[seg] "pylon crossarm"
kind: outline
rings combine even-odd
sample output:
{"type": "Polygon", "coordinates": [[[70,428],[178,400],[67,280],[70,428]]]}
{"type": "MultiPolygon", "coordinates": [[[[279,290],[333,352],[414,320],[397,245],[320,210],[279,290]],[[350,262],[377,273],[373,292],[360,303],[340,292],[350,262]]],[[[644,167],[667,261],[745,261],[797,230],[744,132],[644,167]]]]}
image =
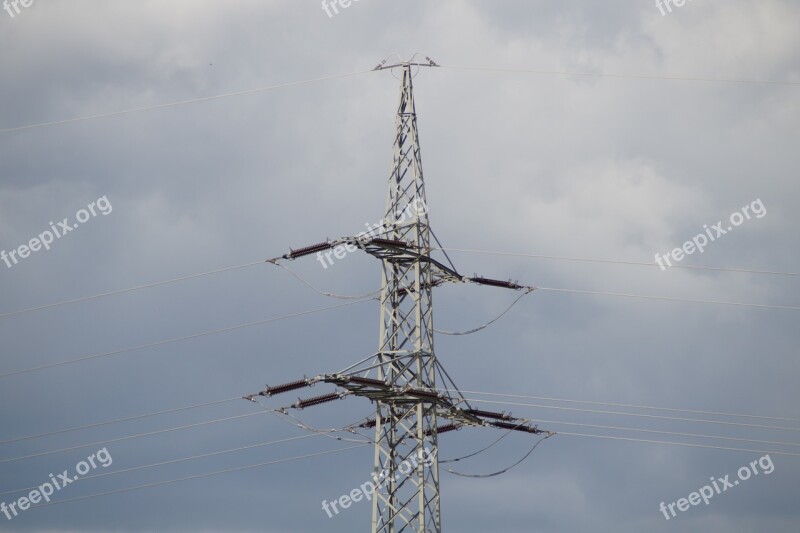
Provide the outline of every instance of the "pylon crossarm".
{"type": "MultiPolygon", "coordinates": [[[[465,400],[455,398],[436,390],[415,387],[408,385],[401,387],[376,379],[353,375],[329,374],[304,379],[266,388],[258,393],[242,397],[255,402],[258,396],[267,397],[311,386],[319,382],[333,384],[345,390],[341,392],[334,392],[299,400],[290,406],[280,409],[285,410],[291,408],[299,410],[344,398],[349,395],[362,396],[398,408],[406,407],[406,413],[411,415],[414,406],[421,402],[436,406],[436,417],[452,421],[436,428],[436,434],[459,429],[465,425],[491,427],[535,434],[555,434],[552,432],[538,429],[538,425],[528,426],[528,420],[516,418],[505,412],[494,412],[476,409],[462,409],[457,405],[465,400]]],[[[374,428],[377,421],[373,419],[357,426],[363,428],[374,428]]],[[[433,433],[433,428],[426,428],[423,433],[427,436],[433,433]]]]}
{"type": "MultiPolygon", "coordinates": [[[[296,249],[292,249],[287,253],[279,257],[267,260],[274,264],[282,260],[292,260],[308,255],[315,254],[341,246],[358,248],[379,259],[390,261],[395,264],[409,266],[414,265],[417,261],[428,263],[433,267],[431,274],[434,279],[425,285],[423,289],[438,286],[446,282],[466,282],[508,289],[533,291],[536,287],[517,283],[510,280],[500,280],[478,276],[469,277],[461,275],[457,271],[430,257],[430,250],[421,250],[413,244],[399,239],[373,238],[368,240],[361,237],[343,237],[338,239],[326,241],[296,249]]],[[[401,289],[406,292],[415,292],[413,287],[401,289]]]]}
{"type": "Polygon", "coordinates": [[[426,62],[413,61],[417,54],[416,53],[410,61],[402,61],[387,65],[389,58],[385,59],[374,68],[373,71],[385,70],[400,67],[416,66],[421,67],[439,67],[441,66],[429,57],[425,55],[426,62]]]}
{"type": "Polygon", "coordinates": [[[381,380],[356,376],[333,374],[323,376],[322,381],[335,384],[340,387],[346,389],[354,394],[389,403],[417,403],[421,398],[429,403],[437,403],[444,402],[449,404],[449,397],[445,394],[429,389],[413,387],[409,385],[400,387],[381,380]]]}
{"type": "MultiPolygon", "coordinates": [[[[441,434],[452,431],[459,430],[465,426],[478,427],[491,427],[513,431],[518,431],[533,434],[546,434],[549,436],[555,435],[556,432],[538,429],[538,425],[530,426],[528,420],[522,420],[516,423],[505,423],[488,420],[482,420],[481,423],[450,422],[450,423],[438,425],[435,430],[437,434],[441,434]]],[[[377,419],[371,418],[357,425],[352,426],[345,429],[354,429],[356,428],[369,429],[375,428],[377,419]]],[[[433,433],[433,428],[428,428],[423,432],[426,437],[433,433]]],[[[436,417],[448,419],[448,413],[441,413],[436,417]]],[[[509,418],[513,421],[519,419],[509,418]]]]}
{"type": "Polygon", "coordinates": [[[430,250],[422,250],[413,244],[400,239],[374,238],[357,237],[344,237],[315,244],[296,249],[292,249],[287,253],[267,261],[276,264],[282,260],[294,260],[308,255],[317,254],[343,246],[349,251],[358,248],[379,259],[403,265],[412,265],[418,261],[429,263],[434,267],[432,275],[436,277],[428,286],[437,286],[445,282],[461,282],[473,280],[464,277],[456,271],[429,256],[430,250]]]}
{"type": "Polygon", "coordinates": [[[418,262],[422,262],[430,264],[433,268],[432,275],[437,277],[438,285],[445,281],[456,282],[462,282],[466,280],[461,274],[419,250],[415,246],[399,241],[380,239],[374,239],[368,243],[364,248],[366,252],[373,256],[383,260],[387,260],[400,265],[412,265],[418,262]]]}

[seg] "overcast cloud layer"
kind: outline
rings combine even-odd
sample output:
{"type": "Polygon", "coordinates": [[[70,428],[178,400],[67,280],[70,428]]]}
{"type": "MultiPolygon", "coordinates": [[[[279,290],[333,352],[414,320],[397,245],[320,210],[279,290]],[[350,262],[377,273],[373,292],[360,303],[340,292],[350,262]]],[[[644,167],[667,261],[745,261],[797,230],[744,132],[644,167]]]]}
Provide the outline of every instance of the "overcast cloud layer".
{"type": "MultiPolygon", "coordinates": [[[[361,0],[329,17],[316,0],[157,1],[37,0],[0,13],[0,130],[365,71],[395,52],[407,59],[418,51],[447,68],[421,69],[414,81],[431,225],[445,247],[650,263],[758,199],[767,214],[746,221],[679,265],[799,272],[800,3],[793,0],[693,0],[662,15],[652,0],[361,0]],[[587,76],[448,68],[480,67],[594,74],[587,76]],[[692,81],[687,78],[782,81],[795,84],[692,81]]],[[[774,452],[800,453],[799,311],[535,290],[490,328],[469,336],[437,336],[436,354],[463,390],[782,417],[793,421],[626,409],[638,413],[789,428],[775,429],[488,403],[479,407],[513,412],[555,431],[743,448],[750,452],[562,435],[548,439],[524,462],[501,477],[469,479],[442,473],[442,521],[447,532],[799,531],[800,457],[774,452]],[[668,521],[658,509],[764,456],[769,451],[775,471],[753,477],[668,521]],[[633,428],[667,433],[632,432],[564,423],[633,428]],[[669,434],[678,432],[748,440],[719,440],[669,434]]],[[[0,261],[0,314],[270,258],[324,239],[356,234],[383,216],[399,81],[386,70],[182,105],[0,133],[0,250],[11,252],[103,196],[111,208],[10,267],[0,261]]],[[[27,440],[20,437],[242,396],[264,387],[342,368],[375,352],[379,319],[374,301],[174,343],[13,375],[17,371],[344,303],[321,295],[276,266],[264,264],[0,319],[0,493],[39,485],[105,446],[114,461],[103,473],[308,434],[243,400],[27,440]],[[233,420],[104,444],[121,437],[258,412],[233,420]],[[15,458],[75,447],[67,451],[11,461],[15,458]]],[[[320,507],[369,479],[374,451],[366,448],[32,509],[10,520],[0,513],[0,532],[143,531],[367,532],[371,510],[363,501],[330,519],[320,507]]],[[[451,252],[458,270],[537,286],[800,307],[799,277],[451,252]]],[[[347,442],[317,436],[73,483],[52,497],[57,501],[352,446],[347,442]]],[[[518,294],[494,288],[459,285],[436,289],[435,326],[448,331],[468,330],[501,314],[518,294]]],[[[363,294],[380,288],[379,264],[372,257],[352,254],[324,270],[313,256],[287,264],[314,287],[339,294],[363,294]]],[[[534,441],[516,432],[476,458],[457,463],[460,472],[489,474],[522,458],[534,441]]],[[[296,414],[317,428],[341,428],[371,413],[365,399],[351,398],[296,414]]],[[[464,429],[440,437],[440,458],[451,458],[484,448],[503,433],[487,429],[464,429]]],[[[468,398],[607,411],[614,407],[467,394],[468,398]]],[[[297,392],[265,401],[272,408],[295,402],[297,392]]],[[[0,494],[8,504],[27,492],[0,494]]],[[[298,395],[322,394],[331,388],[320,386],[298,395]]]]}

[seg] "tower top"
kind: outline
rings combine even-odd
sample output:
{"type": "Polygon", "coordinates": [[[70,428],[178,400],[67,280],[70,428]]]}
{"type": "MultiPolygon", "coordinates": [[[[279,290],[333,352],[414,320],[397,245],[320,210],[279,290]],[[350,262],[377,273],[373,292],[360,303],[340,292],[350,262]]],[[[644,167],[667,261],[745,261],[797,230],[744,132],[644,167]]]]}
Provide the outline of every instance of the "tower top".
{"type": "Polygon", "coordinates": [[[409,60],[403,61],[398,54],[393,54],[385,59],[374,68],[373,71],[384,70],[399,67],[407,68],[411,66],[428,67],[441,67],[436,62],[426,55],[425,58],[426,62],[417,61],[416,59],[419,54],[415,53],[409,60]],[[391,59],[396,58],[398,61],[391,64],[386,64],[391,59]]]}

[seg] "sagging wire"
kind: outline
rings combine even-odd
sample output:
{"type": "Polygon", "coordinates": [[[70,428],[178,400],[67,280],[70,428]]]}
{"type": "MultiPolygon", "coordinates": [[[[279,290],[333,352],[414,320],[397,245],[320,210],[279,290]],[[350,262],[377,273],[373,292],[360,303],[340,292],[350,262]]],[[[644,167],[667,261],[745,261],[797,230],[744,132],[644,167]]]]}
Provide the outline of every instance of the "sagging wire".
{"type": "MultiPolygon", "coordinates": [[[[452,459],[442,460],[439,461],[440,464],[456,462],[475,456],[486,451],[497,444],[515,430],[509,428],[503,435],[491,443],[487,446],[479,450],[468,455],[452,459]]],[[[528,420],[521,420],[519,424],[516,427],[522,426],[528,422],[528,420]]]]}
{"type": "Polygon", "coordinates": [[[327,297],[335,298],[336,299],[349,300],[368,299],[366,298],[375,299],[380,294],[380,290],[373,291],[365,294],[356,296],[342,295],[337,294],[320,290],[314,286],[291,269],[275,260],[271,260],[270,263],[282,268],[287,271],[299,281],[318,293],[327,297]]]}
{"type": "Polygon", "coordinates": [[[457,336],[471,334],[482,330],[496,322],[512,309],[517,302],[525,296],[535,290],[534,288],[526,288],[526,290],[512,302],[510,306],[494,319],[478,327],[462,332],[454,332],[442,330],[434,328],[434,331],[441,334],[457,336]]]}
{"type": "Polygon", "coordinates": [[[466,474],[458,472],[448,468],[443,469],[449,473],[457,476],[471,478],[485,478],[494,477],[505,473],[517,466],[530,456],[539,444],[556,433],[548,433],[537,441],[533,446],[523,457],[513,464],[499,471],[488,474],[466,474]]]}

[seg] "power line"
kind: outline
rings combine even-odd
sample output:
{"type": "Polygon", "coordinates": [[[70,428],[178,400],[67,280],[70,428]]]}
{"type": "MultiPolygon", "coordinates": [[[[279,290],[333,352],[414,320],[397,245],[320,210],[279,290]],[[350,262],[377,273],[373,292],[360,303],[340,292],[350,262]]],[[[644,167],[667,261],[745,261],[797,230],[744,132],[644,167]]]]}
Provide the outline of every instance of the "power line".
{"type": "Polygon", "coordinates": [[[684,302],[689,303],[698,303],[744,307],[762,308],[786,310],[800,311],[800,307],[794,306],[788,306],[739,302],[720,301],[716,300],[694,299],[636,294],[576,289],[536,286],[535,290],[569,293],[622,297],[654,300],[684,302]]]}
{"type": "MultiPolygon", "coordinates": [[[[268,260],[260,260],[184,276],[130,287],[78,298],[56,302],[39,306],[8,312],[0,314],[0,319],[23,314],[52,308],[106,297],[133,291],[169,284],[205,276],[231,271],[272,262],[268,260]]],[[[316,288],[304,279],[284,265],[275,262],[274,264],[285,269],[301,282],[305,284],[318,293],[329,297],[341,299],[358,299],[368,297],[380,291],[375,291],[362,296],[344,296],[326,292],[316,288]]]]}
{"type": "MultiPolygon", "coordinates": [[[[311,433],[310,434],[223,450],[190,456],[182,458],[109,472],[105,472],[80,478],[79,480],[83,480],[109,476],[193,460],[276,444],[313,437],[321,434],[311,433]]],[[[737,451],[743,451],[795,456],[800,454],[760,450],[751,450],[735,448],[701,445],[644,439],[639,439],[585,434],[561,432],[555,434],[601,438],[663,444],[668,444],[684,446],[690,446],[737,451]]],[[[694,436],[710,438],[726,438],[724,437],[709,437],[698,435],[629,428],[572,423],[556,421],[541,421],[547,423],[562,424],[612,429],[694,436]]],[[[509,470],[524,460],[532,452],[528,452],[525,457],[510,467],[497,473],[486,475],[480,475],[464,474],[446,469],[450,473],[464,477],[490,477],[509,470]]],[[[4,495],[31,490],[37,487],[33,486],[15,489],[10,491],[0,492],[0,495],[4,495]]],[[[139,486],[112,492],[123,492],[146,486],[139,486]]],[[[168,481],[146,485],[151,486],[169,483],[168,481]]],[[[95,495],[90,495],[79,499],[107,494],[103,493],[95,495]]],[[[491,445],[493,445],[506,436],[509,431],[491,445]]],[[[200,476],[215,475],[215,473],[200,474],[200,476]]],[[[363,444],[359,446],[355,446],[347,449],[357,448],[368,444],[363,444]]],[[[194,478],[191,476],[174,481],[194,478]]],[[[260,465],[252,465],[244,468],[256,467],[260,465]]],[[[444,463],[453,461],[444,460],[439,462],[444,463]]],[[[751,441],[769,443],[771,441],[751,441]]],[[[57,503],[65,503],[66,501],[54,502],[57,503]]],[[[293,458],[279,461],[293,460],[293,458]]],[[[787,443],[774,443],[778,445],[787,443]]],[[[747,440],[745,439],[733,439],[737,440],[747,440]]],[[[470,457],[474,454],[464,457],[470,457]]]]}
{"type": "Polygon", "coordinates": [[[140,433],[112,439],[82,444],[65,448],[0,460],[0,464],[6,463],[60,453],[93,446],[105,445],[111,443],[124,441],[176,431],[204,426],[248,417],[267,414],[267,411],[259,411],[257,412],[231,416],[202,422],[179,426],[148,432],[140,433]]]}
{"type": "MultiPolygon", "coordinates": [[[[56,302],[48,304],[4,313],[0,313],[0,319],[27,313],[101,298],[124,293],[173,283],[210,275],[244,268],[261,264],[270,263],[285,269],[299,281],[318,293],[322,295],[338,299],[345,299],[349,300],[365,298],[381,292],[375,291],[359,296],[344,296],[320,290],[292,270],[274,259],[251,262],[188,275],[176,278],[149,283],[78,298],[56,302]]],[[[386,230],[374,233],[381,236],[386,230]]]]}
{"type": "Polygon", "coordinates": [[[512,73],[525,73],[543,75],[576,76],[591,77],[600,77],[626,79],[657,80],[705,82],[748,84],[780,85],[795,86],[800,85],[800,82],[788,81],[746,79],[692,77],[627,74],[601,73],[570,71],[545,70],[501,68],[461,66],[439,65],[443,68],[454,70],[463,70],[512,73]]]}
{"type": "Polygon", "coordinates": [[[616,440],[639,442],[659,444],[675,445],[680,446],[733,451],[737,451],[757,453],[763,453],[775,455],[796,456],[800,456],[800,453],[785,452],[726,447],[698,444],[676,442],[645,439],[640,439],[629,437],[624,437],[600,435],[566,432],[557,432],[556,435],[563,435],[587,437],[616,440]]]}
{"type": "MultiPolygon", "coordinates": [[[[603,429],[651,433],[709,439],[727,440],[739,442],[748,442],[762,444],[771,444],[783,446],[800,447],[800,443],[751,439],[700,434],[637,428],[591,424],[542,419],[536,418],[535,423],[566,425],[581,427],[589,427],[603,429]]],[[[486,447],[472,454],[457,459],[440,461],[442,463],[453,462],[476,455],[490,448],[496,444],[510,433],[509,431],[486,447]]],[[[465,393],[470,393],[470,391],[461,391],[465,393]]]]}
{"type": "MultiPolygon", "coordinates": [[[[0,134],[90,120],[184,105],[250,94],[283,88],[360,75],[374,71],[371,69],[349,73],[261,87],[257,88],[177,101],[155,105],[83,116],[47,122],[31,124],[3,129],[0,129],[0,134]]],[[[800,85],[800,82],[786,81],[709,78],[669,76],[619,74],[603,73],[594,73],[571,71],[553,71],[541,70],[456,66],[441,65],[442,68],[457,70],[466,70],[496,72],[525,73],[544,75],[553,75],[615,78],[682,81],[713,82],[749,84],[787,85],[792,86],[800,85]]]]}
{"type": "MultiPolygon", "coordinates": [[[[287,442],[318,436],[314,434],[307,434],[268,442],[260,443],[224,450],[196,455],[145,465],[107,472],[103,472],[96,474],[77,477],[72,481],[80,481],[102,477],[111,476],[124,473],[173,464],[230,453],[287,442]]],[[[0,496],[10,494],[21,492],[26,492],[38,488],[38,486],[33,486],[29,487],[21,488],[3,492],[0,492],[0,496]]]]}
{"type": "Polygon", "coordinates": [[[567,425],[579,427],[589,427],[601,429],[610,429],[615,430],[662,434],[666,435],[683,436],[698,438],[725,440],[740,442],[748,442],[762,444],[770,444],[793,447],[800,447],[800,443],[790,443],[778,441],[759,440],[733,437],[717,436],[689,433],[637,428],[633,428],[570,422],[535,419],[537,423],[546,423],[560,425],[567,425]]]}
{"type": "MultiPolygon", "coordinates": [[[[461,393],[485,396],[504,397],[596,405],[674,412],[683,412],[697,414],[772,420],[795,422],[800,422],[800,419],[738,413],[660,407],[620,403],[590,401],[561,398],[534,396],[515,394],[509,394],[465,390],[461,393]]],[[[0,441],[0,445],[49,436],[99,427],[151,417],[241,400],[240,396],[230,398],[143,414],[80,426],[62,429],[44,433],[28,435],[0,441]]],[[[455,392],[455,389],[438,389],[443,392],[455,392]]],[[[372,354],[364,360],[375,356],[372,354]]],[[[348,369],[338,372],[343,373],[348,369]]],[[[262,404],[258,404],[265,408],[262,404]]]]}
{"type": "Polygon", "coordinates": [[[0,319],[17,315],[61,306],[81,302],[92,300],[123,293],[177,282],[195,278],[244,268],[265,263],[263,260],[223,268],[166,280],[97,294],[53,303],[35,307],[0,314],[0,319]]]}
{"type": "Polygon", "coordinates": [[[374,297],[380,294],[380,290],[371,291],[371,292],[360,295],[341,295],[321,290],[317,288],[305,279],[288,267],[276,261],[271,263],[284,269],[299,281],[319,294],[328,297],[336,299],[351,300],[361,299],[374,297]]]}
{"type": "MultiPolygon", "coordinates": [[[[546,255],[525,253],[503,252],[470,249],[454,248],[433,248],[438,250],[445,251],[506,256],[525,257],[541,259],[609,264],[653,267],[662,268],[653,262],[644,262],[617,260],[609,260],[593,258],[546,255]]],[[[712,271],[756,274],[790,276],[800,276],[800,272],[791,272],[720,267],[707,267],[675,264],[670,268],[712,271]]]]}
{"type": "MultiPolygon", "coordinates": [[[[174,283],[191,279],[230,271],[267,263],[268,261],[259,260],[252,262],[222,268],[161,281],[129,287],[97,294],[4,313],[0,314],[0,319],[23,314],[96,299],[138,290],[174,283]]],[[[506,256],[512,256],[571,261],[658,267],[655,263],[596,259],[532,254],[455,248],[431,248],[435,250],[506,256]]],[[[672,268],[728,272],[791,276],[800,276],[800,273],[792,272],[757,270],[737,268],[707,267],[683,265],[673,265],[672,268]]],[[[293,271],[284,265],[275,263],[279,266],[288,270],[293,276],[316,292],[329,297],[343,299],[355,299],[359,296],[344,296],[320,290],[312,285],[293,271]]],[[[452,335],[458,334],[449,332],[437,330],[437,332],[452,335]]],[[[374,293],[368,293],[365,297],[374,293]]]]}
{"type": "MultiPolygon", "coordinates": [[[[800,311],[800,307],[796,306],[789,306],[743,302],[736,302],[713,300],[672,297],[611,292],[607,291],[598,291],[578,289],[538,286],[522,286],[529,289],[545,291],[610,296],[632,298],[691,303],[698,303],[744,307],[762,308],[786,310],[800,311]]],[[[480,253],[486,253],[502,255],[531,255],[529,254],[509,254],[497,252],[474,251],[480,253]]],[[[448,248],[447,250],[454,251],[464,250],[458,249],[448,248]]],[[[795,275],[790,273],[783,273],[789,275],[795,275]]]]}
{"type": "Polygon", "coordinates": [[[699,414],[751,418],[795,422],[800,422],[800,419],[794,418],[767,416],[747,414],[697,410],[647,406],[634,404],[616,403],[578,400],[559,398],[497,393],[473,391],[460,391],[469,394],[476,394],[486,396],[506,397],[528,399],[598,405],[603,405],[619,407],[677,412],[683,412],[699,414]]]}
{"type": "Polygon", "coordinates": [[[293,82],[286,83],[227,93],[173,102],[151,106],[130,109],[84,116],[69,119],[26,125],[3,129],[0,129],[0,134],[24,130],[84,121],[144,111],[147,111],[225,98],[267,91],[276,89],[296,86],[329,80],[343,78],[363,74],[372,71],[370,70],[349,73],[293,82]]]}
{"type": "Polygon", "coordinates": [[[324,311],[340,308],[359,303],[370,301],[372,299],[363,299],[311,310],[238,325],[199,333],[187,336],[165,340],[143,345],[71,359],[1,374],[0,378],[4,378],[45,369],[91,360],[102,358],[143,349],[161,346],[168,344],[212,335],[237,330],[249,327],[302,316],[324,311]]]}
{"type": "Polygon", "coordinates": [[[586,409],[572,407],[556,406],[500,401],[487,400],[468,398],[469,401],[480,403],[534,407],[545,409],[561,410],[592,413],[655,419],[682,421],[742,427],[758,428],[763,429],[771,429],[800,432],[800,428],[796,428],[745,423],[702,419],[698,419],[660,415],[654,415],[639,413],[629,413],[613,411],[586,409]]]}
{"type": "Polygon", "coordinates": [[[43,433],[13,438],[4,441],[0,441],[0,445],[43,437],[66,433],[68,432],[89,429],[109,425],[117,423],[141,419],[154,416],[172,413],[209,406],[230,402],[236,400],[241,400],[241,396],[227,399],[203,403],[194,405],[138,415],[76,427],[69,428],[43,433]]]}
{"type": "Polygon", "coordinates": [[[207,477],[244,470],[309,458],[337,453],[368,446],[368,443],[354,446],[282,459],[250,465],[189,476],[163,481],[108,491],[62,500],[32,506],[31,509],[83,500],[108,495],[165,485],[183,481],[207,477]]]}

